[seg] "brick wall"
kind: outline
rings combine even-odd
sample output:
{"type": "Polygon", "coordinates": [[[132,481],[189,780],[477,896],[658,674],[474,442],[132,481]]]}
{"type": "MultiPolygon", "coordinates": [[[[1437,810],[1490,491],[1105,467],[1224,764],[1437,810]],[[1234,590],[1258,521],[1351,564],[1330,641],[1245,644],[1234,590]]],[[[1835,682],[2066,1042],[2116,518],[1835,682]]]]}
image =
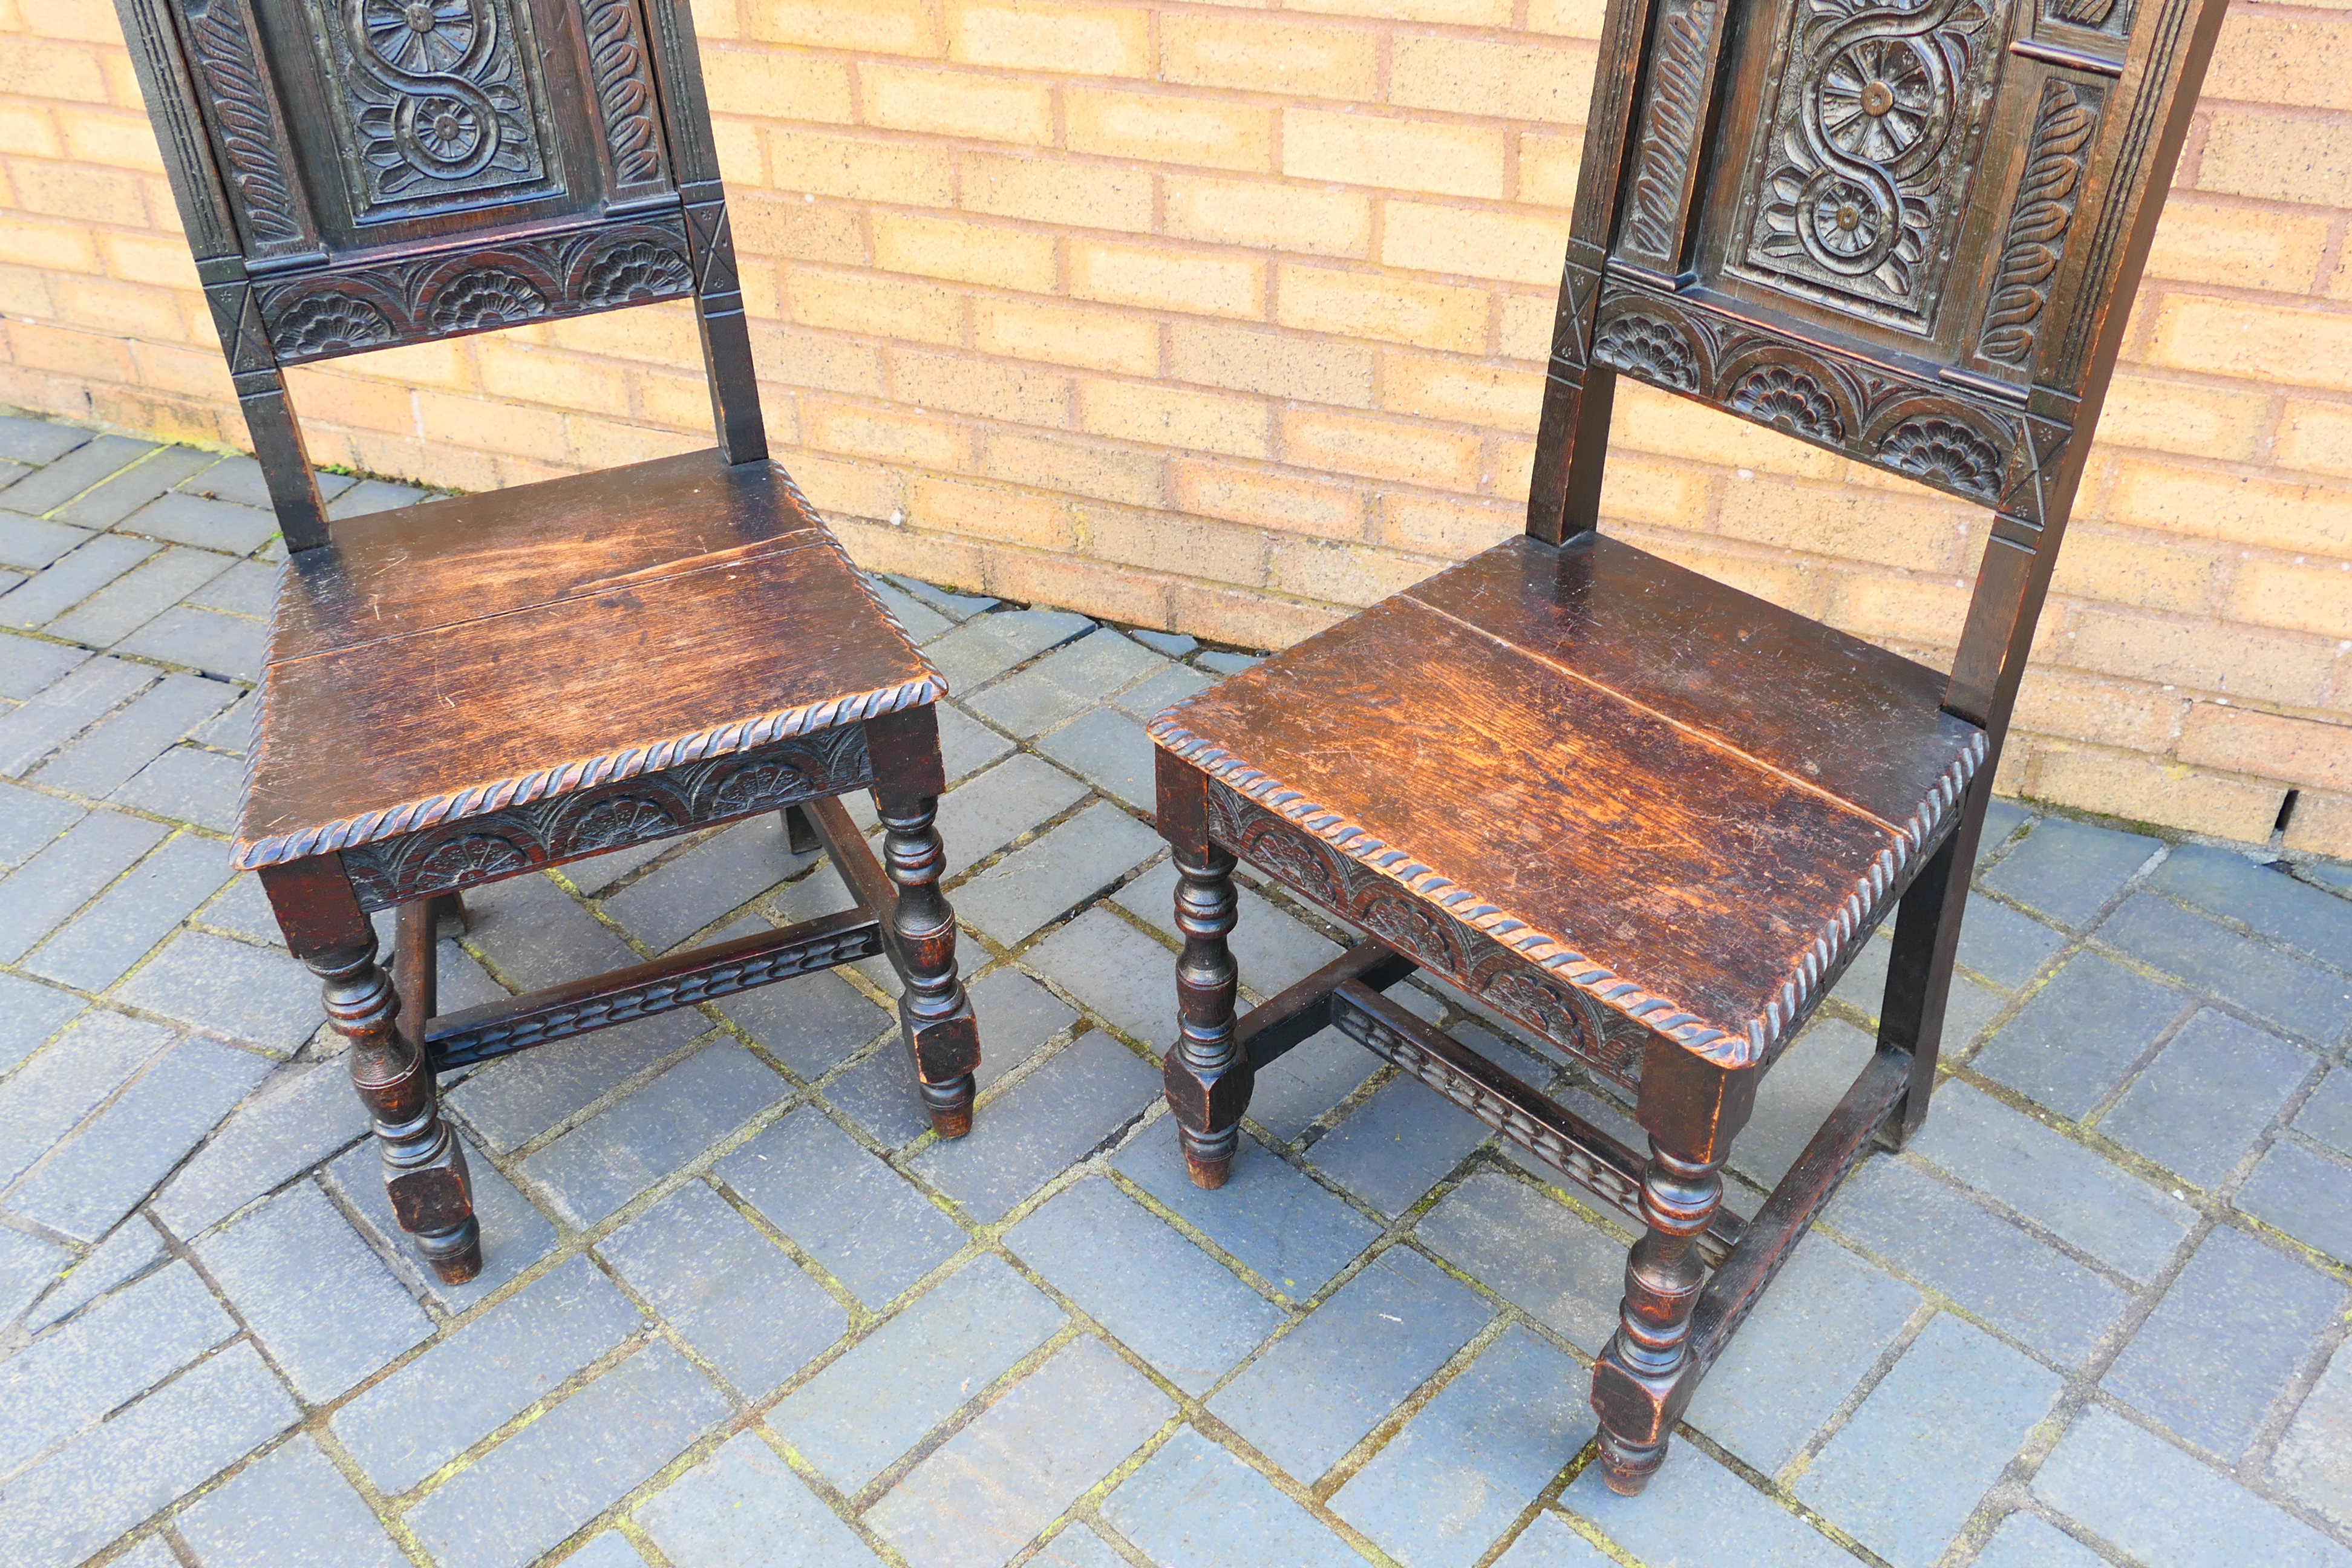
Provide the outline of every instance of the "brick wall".
{"type": "MultiPolygon", "coordinates": [[[[774,443],[862,560],[937,580],[1252,646],[1280,646],[1518,528],[1600,0],[701,0],[698,16],[774,443]]],[[[2289,847],[2352,855],[2352,31],[2343,5],[2233,6],[2141,297],[2005,765],[2005,786],[2058,802],[2243,840],[2267,838],[2287,789],[2301,791],[2289,847]]],[[[0,402],[232,446],[244,437],[107,0],[0,0],[0,402]]],[[[1979,510],[1638,387],[1621,395],[1606,509],[1614,532],[1864,636],[1935,658],[1952,642],[1986,522],[1979,510]]],[[[687,310],[674,304],[297,371],[295,391],[319,459],[457,488],[494,487],[706,443],[709,416],[687,310]]]]}

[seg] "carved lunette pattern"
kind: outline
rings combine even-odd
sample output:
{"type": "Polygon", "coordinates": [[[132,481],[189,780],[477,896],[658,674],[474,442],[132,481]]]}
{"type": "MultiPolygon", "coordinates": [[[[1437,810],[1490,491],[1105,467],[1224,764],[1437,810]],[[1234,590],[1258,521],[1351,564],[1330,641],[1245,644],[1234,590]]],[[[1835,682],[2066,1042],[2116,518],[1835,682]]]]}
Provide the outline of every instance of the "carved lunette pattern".
{"type": "Polygon", "coordinates": [[[1691,178],[1708,100],[1722,12],[1718,0],[1664,0],[1659,21],[1659,38],[1633,160],[1633,171],[1620,250],[1633,258],[1671,273],[1679,267],[1691,178]]]}
{"type": "Polygon", "coordinates": [[[1638,1079],[1637,1043],[1614,1026],[1615,1016],[1728,1068],[1766,1062],[1815,1006],[1860,938],[1874,929],[1915,869],[1956,821],[1960,801],[1987,752],[1982,733],[1971,734],[1960,753],[1801,953],[1761,1014],[1750,1019],[1710,1021],[1617,973],[1604,963],[1379,839],[1361,824],[1318,803],[1182,727],[1172,713],[1154,721],[1149,731],[1156,743],[1209,776],[1209,831],[1215,841],[1310,900],[1363,928],[1622,1083],[1638,1079]],[[1564,985],[1602,1005],[1608,1027],[1590,1036],[1571,1019],[1544,1016],[1501,982],[1508,974],[1564,985]]]}
{"type": "Polygon", "coordinates": [[[258,287],[258,305],[279,363],[291,364],[449,334],[683,296],[694,291],[684,225],[677,216],[660,214],[621,226],[604,226],[392,262],[310,269],[258,287]]]}
{"type": "Polygon", "coordinates": [[[635,0],[587,0],[583,11],[587,44],[617,184],[624,192],[634,186],[661,184],[665,174],[661,146],[655,118],[657,105],[635,0]]]}
{"type": "Polygon", "coordinates": [[[2016,367],[2026,367],[2032,356],[2072,222],[2104,96],[2101,89],[2053,78],[2043,84],[2025,167],[2010,220],[1978,347],[1986,359],[2016,367]]]}
{"type": "Polygon", "coordinates": [[[543,866],[843,792],[872,782],[863,724],[851,723],[751,750],[704,759],[667,771],[457,817],[398,837],[345,847],[343,863],[364,907],[376,910],[499,879],[543,866]]]}
{"type": "Polygon", "coordinates": [[[306,248],[314,242],[296,184],[291,157],[265,67],[256,47],[254,27],[244,0],[180,0],[189,50],[211,100],[213,127],[227,180],[238,201],[249,253],[306,248]]]}

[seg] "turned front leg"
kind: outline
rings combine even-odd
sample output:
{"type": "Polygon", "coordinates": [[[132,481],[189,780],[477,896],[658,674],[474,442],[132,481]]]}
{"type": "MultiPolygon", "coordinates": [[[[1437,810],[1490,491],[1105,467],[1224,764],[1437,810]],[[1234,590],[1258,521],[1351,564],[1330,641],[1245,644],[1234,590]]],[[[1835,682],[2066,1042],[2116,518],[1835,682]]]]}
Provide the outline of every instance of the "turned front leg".
{"type": "Polygon", "coordinates": [[[935,1130],[942,1138],[961,1138],[971,1131],[979,1050],[976,1025],[957,971],[955,917],[937,886],[944,860],[942,842],[933,827],[937,800],[922,795],[906,804],[882,806],[885,868],[898,890],[891,925],[904,987],[898,1003],[902,1029],[916,1071],[920,1097],[935,1130]]]}
{"type": "Polygon", "coordinates": [[[1198,854],[1180,850],[1175,859],[1180,879],[1174,904],[1175,921],[1186,942],[1176,969],[1179,1006],[1179,1039],[1164,1059],[1164,1085],[1192,1180],[1202,1188],[1220,1188],[1229,1178],[1254,1081],[1250,1064],[1236,1045],[1237,971],[1226,940],[1237,921],[1237,900],[1232,879],[1236,862],[1232,855],[1212,844],[1198,854]]]}
{"type": "Polygon", "coordinates": [[[1596,1365],[1592,1402],[1601,1421],[1601,1459],[1605,1481],[1613,1491],[1628,1496],[1639,1493],[1663,1463],[1672,1422],[1681,1405],[1675,1396],[1688,1360],[1690,1322],[1706,1275],[1696,1243],[1722,1203],[1720,1163],[1681,1158],[1653,1138],[1640,1199],[1646,1232],[1630,1249],[1619,1326],[1596,1365]]]}

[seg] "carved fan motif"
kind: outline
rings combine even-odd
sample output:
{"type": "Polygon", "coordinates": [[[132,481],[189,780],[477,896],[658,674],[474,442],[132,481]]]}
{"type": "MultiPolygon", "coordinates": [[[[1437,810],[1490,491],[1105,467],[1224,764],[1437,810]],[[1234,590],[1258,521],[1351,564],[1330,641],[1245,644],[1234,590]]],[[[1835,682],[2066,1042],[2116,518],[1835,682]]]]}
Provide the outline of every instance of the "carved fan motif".
{"type": "Polygon", "coordinates": [[[1895,426],[1880,443],[1880,455],[1895,468],[1990,499],[1997,498],[2002,461],[1999,450],[1979,432],[1957,420],[1929,416],[1911,418],[1895,426]]]}
{"type": "Polygon", "coordinates": [[[1813,377],[1790,366],[1773,364],[1749,371],[1732,387],[1727,399],[1733,409],[1752,418],[1782,426],[1793,432],[1832,444],[1843,441],[1844,427],[1832,397],[1813,377]]]}
{"type": "Polygon", "coordinates": [[[479,833],[451,838],[435,847],[417,864],[419,877],[436,882],[478,881],[526,868],[531,858],[520,847],[502,837],[479,833]]]}
{"type": "Polygon", "coordinates": [[[271,335],[274,348],[281,359],[292,360],[362,348],[389,342],[395,333],[383,310],[367,300],[345,293],[321,292],[299,300],[275,322],[271,335]]]}
{"type": "Polygon", "coordinates": [[[1652,316],[1628,313],[1608,322],[1596,336],[1594,357],[1663,384],[1692,391],[1698,386],[1698,373],[1692,347],[1675,325],[1652,316]]]}
{"type": "Polygon", "coordinates": [[[582,297],[592,305],[613,305],[633,300],[668,298],[689,291],[692,284],[691,273],[684,258],[675,252],[641,240],[610,247],[588,265],[582,297]]]}

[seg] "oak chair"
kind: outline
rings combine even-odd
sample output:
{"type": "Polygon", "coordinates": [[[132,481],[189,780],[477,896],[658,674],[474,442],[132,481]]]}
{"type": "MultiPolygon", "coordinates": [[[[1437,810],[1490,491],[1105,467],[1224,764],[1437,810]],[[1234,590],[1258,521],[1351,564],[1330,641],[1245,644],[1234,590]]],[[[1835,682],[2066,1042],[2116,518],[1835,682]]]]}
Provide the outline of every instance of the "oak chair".
{"type": "Polygon", "coordinates": [[[898,1011],[927,1111],[943,1137],[969,1131],[979,1041],[956,968],[934,812],[944,780],[933,704],[947,689],[767,452],[724,200],[687,0],[119,0],[117,4],[288,550],[233,856],[258,874],[290,948],[318,975],[382,1147],[394,1212],[445,1281],[470,1279],[482,1263],[465,1154],[436,1109],[437,1072],[883,952],[906,983],[898,1011]],[[694,300],[720,442],[716,449],[328,524],[288,395],[283,366],[645,302],[694,300]],[[446,1016],[436,1016],[435,935],[469,887],[752,815],[782,810],[793,849],[829,848],[857,909],[446,1016]],[[878,802],[887,873],[836,798],[865,786],[878,802]],[[370,911],[398,909],[392,974],[381,969],[370,911]]]}
{"type": "Polygon", "coordinates": [[[1180,1040],[1165,1060],[1166,1090],[1193,1181],[1213,1188],[1227,1180],[1256,1069],[1331,1025],[1444,1094],[1633,1219],[1620,1324],[1593,1371],[1605,1479],[1621,1493],[1646,1485],[1690,1396],[1833,1189],[1875,1136],[1897,1147],[1926,1118],[1966,889],[2000,751],[2132,298],[2223,10],[2222,0],[1610,0],[1556,322],[1526,531],[1158,716],[1158,822],[1178,861],[1180,1040]],[[1612,390],[1622,374],[1991,508],[1982,564],[1948,676],[1715,583],[1596,531],[1612,390]],[[1896,921],[1876,1053],[1752,1221],[1724,1211],[1720,1171],[1775,1060],[1888,914],[1896,921]],[[1381,994],[1418,969],[1551,1043],[1633,1098],[1647,1152],[1630,1150],[1381,994]],[[1368,939],[1237,1023],[1233,876],[1238,858],[1368,939]]]}

